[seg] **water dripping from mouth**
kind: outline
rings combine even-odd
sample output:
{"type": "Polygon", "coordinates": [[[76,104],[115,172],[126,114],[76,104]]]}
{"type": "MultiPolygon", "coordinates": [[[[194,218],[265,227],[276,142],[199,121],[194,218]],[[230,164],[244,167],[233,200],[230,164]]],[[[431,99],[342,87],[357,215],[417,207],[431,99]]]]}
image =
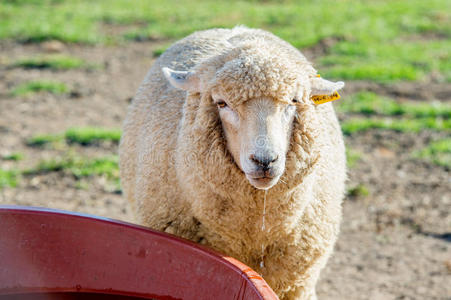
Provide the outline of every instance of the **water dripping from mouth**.
{"type": "MultiPolygon", "coordinates": [[[[266,204],[267,190],[265,190],[264,195],[264,197],[262,221],[261,231],[264,232],[265,230],[265,224],[266,208],[266,204]]],[[[265,267],[264,262],[264,254],[265,246],[264,248],[264,243],[262,240],[261,255],[260,268],[264,269],[263,268],[265,267]]]]}
{"type": "Polygon", "coordinates": [[[261,230],[264,231],[265,229],[265,222],[266,208],[266,204],[267,190],[265,190],[264,197],[263,213],[262,218],[262,225],[261,230]]]}

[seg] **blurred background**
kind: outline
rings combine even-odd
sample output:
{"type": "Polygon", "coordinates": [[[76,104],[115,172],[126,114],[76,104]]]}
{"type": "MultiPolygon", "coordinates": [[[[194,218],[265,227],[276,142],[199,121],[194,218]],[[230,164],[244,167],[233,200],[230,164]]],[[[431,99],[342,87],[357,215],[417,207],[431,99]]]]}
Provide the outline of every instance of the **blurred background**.
{"type": "Polygon", "coordinates": [[[297,47],[312,61],[323,78],[347,81],[342,98],[334,103],[341,122],[347,146],[349,177],[341,234],[334,254],[322,275],[318,290],[319,299],[451,299],[451,0],[370,1],[345,0],[285,1],[103,0],[1,0],[0,5],[0,204],[40,206],[83,212],[133,222],[129,206],[121,196],[117,162],[117,147],[127,106],[152,63],[171,43],[197,30],[241,24],[269,30],[297,47]]]}

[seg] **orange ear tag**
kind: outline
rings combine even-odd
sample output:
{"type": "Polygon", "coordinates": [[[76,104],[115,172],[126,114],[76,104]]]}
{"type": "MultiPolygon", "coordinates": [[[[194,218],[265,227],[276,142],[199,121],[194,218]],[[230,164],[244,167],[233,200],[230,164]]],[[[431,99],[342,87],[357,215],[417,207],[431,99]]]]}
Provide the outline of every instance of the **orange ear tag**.
{"type": "MultiPolygon", "coordinates": [[[[329,102],[340,99],[340,94],[339,96],[338,92],[335,92],[331,95],[315,95],[310,98],[316,105],[322,104],[328,102],[329,102]]],[[[319,73],[318,75],[317,73],[316,77],[320,77],[319,73]]]]}

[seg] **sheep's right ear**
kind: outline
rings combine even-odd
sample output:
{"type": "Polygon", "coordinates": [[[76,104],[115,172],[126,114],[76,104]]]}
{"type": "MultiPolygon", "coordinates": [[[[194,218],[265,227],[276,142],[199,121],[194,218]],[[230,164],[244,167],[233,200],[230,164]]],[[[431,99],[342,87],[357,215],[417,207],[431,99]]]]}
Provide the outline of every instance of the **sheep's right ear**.
{"type": "Polygon", "coordinates": [[[176,71],[166,67],[163,67],[162,70],[163,74],[173,87],[187,91],[196,92],[200,92],[200,82],[199,78],[195,72],[191,71],[176,71]]]}

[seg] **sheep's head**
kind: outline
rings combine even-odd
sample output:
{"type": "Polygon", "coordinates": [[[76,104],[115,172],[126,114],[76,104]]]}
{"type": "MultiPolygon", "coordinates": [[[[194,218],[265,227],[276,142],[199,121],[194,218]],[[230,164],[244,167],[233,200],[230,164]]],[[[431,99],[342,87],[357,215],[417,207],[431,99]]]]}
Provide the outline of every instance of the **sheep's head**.
{"type": "Polygon", "coordinates": [[[175,71],[168,68],[163,68],[164,75],[174,87],[194,93],[199,93],[210,98],[210,105],[217,107],[217,114],[220,118],[227,147],[236,164],[245,175],[251,185],[259,189],[269,189],[277,183],[284,172],[287,154],[289,150],[294,120],[298,110],[307,105],[315,105],[309,100],[311,95],[320,94],[331,94],[344,86],[342,82],[335,83],[316,77],[314,69],[305,61],[293,63],[286,58],[254,47],[250,50],[246,49],[235,50],[221,56],[212,58],[191,71],[175,71]]]}

